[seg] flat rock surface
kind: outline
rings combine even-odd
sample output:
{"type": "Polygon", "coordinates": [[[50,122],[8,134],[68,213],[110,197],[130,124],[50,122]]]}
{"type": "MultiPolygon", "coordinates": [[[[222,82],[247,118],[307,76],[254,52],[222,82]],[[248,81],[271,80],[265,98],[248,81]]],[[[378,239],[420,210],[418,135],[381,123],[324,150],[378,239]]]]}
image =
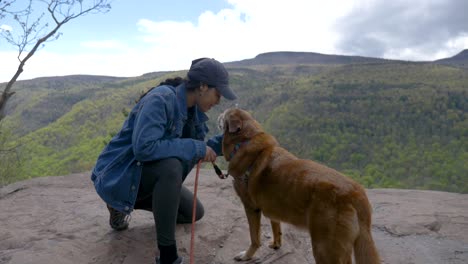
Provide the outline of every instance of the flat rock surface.
{"type": "MultiPolygon", "coordinates": [[[[129,229],[121,232],[112,231],[108,225],[108,212],[104,204],[96,194],[88,172],[66,176],[46,177],[19,182],[0,188],[0,263],[10,264],[89,263],[117,264],[154,263],[154,257],[157,253],[154,224],[151,213],[139,210],[133,212],[129,229]]],[[[468,194],[461,194],[432,191],[385,189],[368,189],[368,195],[373,208],[373,235],[383,263],[468,264],[468,194]]],[[[237,253],[246,249],[250,243],[247,221],[241,204],[233,189],[231,180],[220,180],[211,169],[201,170],[197,195],[205,205],[205,217],[195,225],[195,263],[210,263],[222,264],[239,263],[232,259],[237,253]]],[[[267,245],[271,237],[269,221],[262,217],[262,246],[256,254],[257,259],[243,263],[277,263],[294,264],[314,263],[309,235],[283,223],[283,246],[278,250],[269,249],[267,245]]],[[[191,228],[190,224],[176,226],[179,252],[189,264],[191,228]]],[[[194,170],[184,184],[193,190],[194,170]]]]}

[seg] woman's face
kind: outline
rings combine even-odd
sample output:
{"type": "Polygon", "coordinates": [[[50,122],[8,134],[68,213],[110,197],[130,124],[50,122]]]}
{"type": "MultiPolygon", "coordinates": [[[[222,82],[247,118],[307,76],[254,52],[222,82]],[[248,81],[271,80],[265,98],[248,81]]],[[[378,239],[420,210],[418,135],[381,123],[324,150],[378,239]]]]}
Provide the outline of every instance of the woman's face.
{"type": "Polygon", "coordinates": [[[199,94],[197,98],[197,102],[196,102],[198,106],[201,111],[206,112],[210,110],[211,108],[219,103],[221,99],[221,95],[217,90],[216,88],[210,88],[206,85],[204,84],[200,87],[200,91],[199,94]]]}

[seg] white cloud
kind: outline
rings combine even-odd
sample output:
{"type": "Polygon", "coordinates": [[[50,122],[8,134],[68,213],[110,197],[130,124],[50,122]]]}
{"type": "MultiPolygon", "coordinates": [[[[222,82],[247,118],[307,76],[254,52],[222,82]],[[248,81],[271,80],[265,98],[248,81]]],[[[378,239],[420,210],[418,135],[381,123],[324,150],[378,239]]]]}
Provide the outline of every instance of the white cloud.
{"type": "Polygon", "coordinates": [[[79,44],[83,47],[91,49],[102,49],[121,50],[126,49],[127,47],[125,44],[117,40],[107,40],[103,41],[88,41],[82,42],[79,44]]]}
{"type": "MultiPolygon", "coordinates": [[[[137,66],[141,64],[141,54],[137,54],[133,52],[112,54],[104,53],[87,53],[68,55],[56,54],[44,51],[36,55],[26,67],[37,69],[41,72],[37,76],[56,76],[74,74],[106,75],[113,76],[137,76],[142,74],[141,69],[137,66]],[[50,65],[53,64],[53,70],[49,67],[44,67],[44,65],[50,65]]],[[[27,69],[23,73],[28,74],[27,69]]]]}
{"type": "Polygon", "coordinates": [[[464,49],[468,48],[468,35],[462,35],[457,37],[451,38],[447,40],[445,44],[441,46],[435,51],[429,52],[423,47],[417,46],[405,48],[401,48],[389,49],[384,53],[383,57],[388,58],[404,60],[423,61],[432,61],[444,58],[452,57],[464,49]]]}
{"type": "Polygon", "coordinates": [[[221,61],[231,61],[252,58],[260,53],[272,51],[311,51],[326,53],[335,53],[334,42],[337,37],[332,28],[336,18],[345,15],[352,6],[337,0],[323,2],[304,0],[291,0],[286,3],[281,1],[260,1],[230,0],[229,2],[233,5],[233,9],[225,9],[215,13],[207,11],[199,16],[197,23],[188,22],[139,20],[138,24],[143,40],[152,45],[147,56],[154,58],[155,63],[161,62],[187,68],[191,59],[204,56],[213,57],[221,61]],[[332,12],[333,16],[327,15],[332,12]]]}
{"type": "Polygon", "coordinates": [[[0,25],[0,31],[11,31],[14,29],[10,26],[5,24],[1,24],[3,25],[0,25]]]}
{"type": "MultiPolygon", "coordinates": [[[[418,10],[418,2],[412,6],[407,2],[401,1],[396,4],[387,5],[387,1],[367,0],[344,1],[338,0],[321,1],[305,0],[272,1],[268,0],[228,0],[232,7],[215,13],[208,11],[199,14],[197,22],[183,21],[157,21],[142,19],[136,24],[138,38],[116,39],[101,41],[88,41],[81,43],[82,52],[66,55],[57,53],[48,45],[32,57],[20,78],[75,74],[87,74],[121,76],[135,76],[154,71],[175,70],[188,69],[192,60],[200,57],[212,57],[224,62],[253,58],[260,53],[275,51],[304,51],[331,54],[349,54],[365,56],[382,56],[388,58],[411,60],[430,60],[451,56],[461,50],[468,47],[468,35],[449,36],[438,41],[425,40],[416,42],[405,41],[425,27],[425,20],[410,24],[403,22],[410,21],[407,16],[418,10]]],[[[5,69],[4,61],[8,61],[8,65],[17,65],[15,61],[16,55],[12,55],[7,59],[5,54],[0,53],[0,83],[11,76],[11,69],[5,69]]]]}
{"type": "Polygon", "coordinates": [[[452,49],[456,51],[459,51],[468,47],[468,32],[466,33],[461,35],[454,38],[449,39],[446,43],[446,47],[450,49],[452,49]]]}
{"type": "Polygon", "coordinates": [[[0,51],[0,56],[1,60],[0,67],[0,82],[6,82],[10,80],[13,76],[17,69],[19,63],[17,59],[16,60],[17,54],[17,52],[7,51],[0,51]]]}
{"type": "Polygon", "coordinates": [[[448,0],[436,0],[432,1],[418,0],[413,1],[401,0],[388,1],[380,0],[371,0],[367,2],[360,1],[350,13],[342,19],[338,20],[336,28],[340,35],[340,41],[335,44],[343,53],[348,54],[409,60],[432,60],[453,55],[468,47],[462,39],[468,34],[468,17],[466,13],[468,6],[468,1],[448,0]]]}
{"type": "Polygon", "coordinates": [[[152,71],[188,69],[192,60],[201,57],[212,57],[224,62],[251,58],[261,53],[273,51],[306,51],[326,53],[335,53],[334,43],[337,37],[332,28],[337,17],[344,16],[352,6],[339,0],[321,1],[300,0],[278,1],[260,0],[256,1],[246,0],[228,0],[233,7],[215,13],[208,11],[200,14],[197,22],[181,21],[153,21],[142,18],[137,24],[139,39],[138,47],[123,44],[116,40],[82,42],[81,46],[89,49],[89,53],[70,55],[59,55],[46,48],[33,56],[20,78],[70,74],[103,74],[117,76],[125,76],[140,75],[152,71]],[[95,53],[93,49],[112,49],[114,55],[95,53]]]}

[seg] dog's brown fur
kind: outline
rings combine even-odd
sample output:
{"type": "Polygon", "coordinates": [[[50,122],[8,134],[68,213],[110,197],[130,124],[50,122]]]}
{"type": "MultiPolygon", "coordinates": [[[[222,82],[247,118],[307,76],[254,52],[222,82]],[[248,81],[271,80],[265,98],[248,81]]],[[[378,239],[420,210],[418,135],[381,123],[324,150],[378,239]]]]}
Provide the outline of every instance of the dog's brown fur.
{"type": "Polygon", "coordinates": [[[285,222],[306,230],[310,233],[314,258],[317,264],[330,263],[337,264],[341,263],[352,264],[352,251],[354,250],[356,264],[370,264],[381,263],[371,233],[371,207],[363,187],[351,179],[330,168],[310,160],[299,159],[278,144],[273,136],[265,132],[257,121],[247,111],[235,108],[224,111],[224,121],[223,154],[228,163],[228,174],[234,178],[234,187],[244,206],[249,225],[251,241],[250,247],[235,257],[236,260],[250,260],[260,245],[260,226],[261,213],[270,219],[273,233],[273,240],[270,244],[271,248],[278,249],[281,245],[281,233],[280,222],[285,222]]]}

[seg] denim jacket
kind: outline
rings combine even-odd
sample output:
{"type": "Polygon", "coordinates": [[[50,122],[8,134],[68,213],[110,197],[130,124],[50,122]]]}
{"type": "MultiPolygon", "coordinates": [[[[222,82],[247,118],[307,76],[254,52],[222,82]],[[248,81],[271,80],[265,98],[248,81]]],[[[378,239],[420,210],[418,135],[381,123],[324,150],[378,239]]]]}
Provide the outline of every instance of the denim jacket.
{"type": "Polygon", "coordinates": [[[133,108],[120,131],[108,144],[101,153],[92,172],[91,178],[98,194],[107,204],[120,211],[128,214],[133,210],[141,177],[142,166],[145,162],[174,157],[193,165],[206,155],[206,145],[210,146],[218,155],[222,155],[221,147],[222,135],[215,136],[205,143],[204,139],[209,130],[206,124],[208,117],[195,106],[192,122],[192,133],[187,137],[181,138],[184,126],[187,121],[186,87],[184,83],[176,87],[165,85],[153,89],[138,102],[133,108]]]}

